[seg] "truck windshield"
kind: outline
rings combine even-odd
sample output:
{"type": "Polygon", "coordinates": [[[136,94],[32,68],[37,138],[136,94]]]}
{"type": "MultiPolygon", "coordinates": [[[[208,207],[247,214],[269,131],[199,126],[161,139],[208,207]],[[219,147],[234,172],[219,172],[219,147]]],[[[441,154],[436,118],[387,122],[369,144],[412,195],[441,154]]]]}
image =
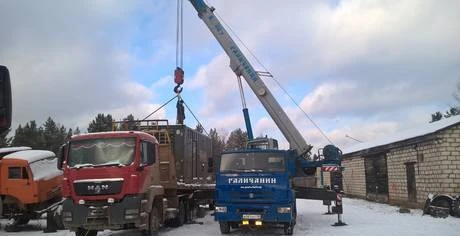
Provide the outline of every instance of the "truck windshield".
{"type": "Polygon", "coordinates": [[[135,151],[135,138],[102,138],[100,139],[96,139],[80,140],[71,142],[69,156],[67,162],[69,167],[98,166],[105,166],[112,165],[123,166],[131,164],[133,162],[135,151]]]}
{"type": "Polygon", "coordinates": [[[220,169],[221,172],[281,172],[285,170],[285,160],[283,154],[279,153],[271,153],[266,152],[262,153],[237,153],[223,154],[221,158],[220,169]]]}

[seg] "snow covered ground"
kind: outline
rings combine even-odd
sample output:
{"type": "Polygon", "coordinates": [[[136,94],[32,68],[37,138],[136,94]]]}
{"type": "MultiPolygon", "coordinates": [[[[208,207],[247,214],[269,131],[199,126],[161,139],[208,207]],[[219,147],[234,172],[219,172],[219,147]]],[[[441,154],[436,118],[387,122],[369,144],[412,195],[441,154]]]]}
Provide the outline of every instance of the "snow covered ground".
{"type": "MultiPolygon", "coordinates": [[[[337,235],[346,236],[369,235],[377,236],[380,235],[402,235],[406,236],[417,235],[428,235],[432,236],[436,235],[447,236],[460,235],[460,219],[452,217],[442,219],[429,216],[422,216],[421,210],[411,210],[411,214],[404,214],[398,213],[398,208],[384,204],[380,204],[356,199],[344,199],[344,210],[343,221],[349,225],[341,227],[334,227],[330,226],[337,221],[337,215],[323,215],[327,208],[320,201],[300,200],[297,201],[298,209],[298,222],[295,228],[294,235],[337,235]]],[[[190,224],[177,228],[166,228],[161,230],[160,235],[171,236],[220,235],[218,223],[214,222],[212,217],[209,213],[205,218],[195,220],[202,223],[190,224]]],[[[45,221],[33,221],[28,226],[24,227],[22,232],[16,233],[6,233],[3,228],[7,221],[1,220],[2,229],[0,232],[0,236],[33,236],[38,235],[61,236],[74,236],[74,234],[66,230],[55,233],[43,234],[42,230],[45,226],[45,221]]],[[[242,230],[243,229],[232,230],[231,235],[282,235],[283,229],[278,229],[269,228],[260,231],[242,230]]],[[[107,236],[140,235],[137,231],[125,231],[111,232],[109,231],[99,232],[98,236],[107,236]]]]}

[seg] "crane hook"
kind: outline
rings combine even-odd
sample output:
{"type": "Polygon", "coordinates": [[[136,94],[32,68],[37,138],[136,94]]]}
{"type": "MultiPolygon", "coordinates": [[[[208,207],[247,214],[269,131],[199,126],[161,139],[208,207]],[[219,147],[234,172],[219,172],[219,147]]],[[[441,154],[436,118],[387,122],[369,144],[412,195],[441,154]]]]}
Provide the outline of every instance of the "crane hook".
{"type": "Polygon", "coordinates": [[[179,84],[174,87],[174,91],[176,94],[180,94],[182,92],[183,88],[183,86],[182,88],[179,84]]]}

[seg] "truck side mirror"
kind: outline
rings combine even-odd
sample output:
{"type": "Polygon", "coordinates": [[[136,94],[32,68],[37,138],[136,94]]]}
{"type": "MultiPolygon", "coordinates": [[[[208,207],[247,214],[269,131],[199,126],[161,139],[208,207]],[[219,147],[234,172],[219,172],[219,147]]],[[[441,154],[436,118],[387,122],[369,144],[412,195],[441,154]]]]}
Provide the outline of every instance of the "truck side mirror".
{"type": "Polygon", "coordinates": [[[66,143],[62,145],[61,146],[59,150],[59,152],[57,156],[57,169],[61,170],[63,169],[62,164],[63,166],[63,161],[64,161],[67,148],[68,143],[66,143]]]}
{"type": "Polygon", "coordinates": [[[2,134],[7,131],[10,127],[11,126],[12,114],[12,103],[11,88],[9,72],[7,68],[7,67],[0,65],[0,134],[2,134]]]}

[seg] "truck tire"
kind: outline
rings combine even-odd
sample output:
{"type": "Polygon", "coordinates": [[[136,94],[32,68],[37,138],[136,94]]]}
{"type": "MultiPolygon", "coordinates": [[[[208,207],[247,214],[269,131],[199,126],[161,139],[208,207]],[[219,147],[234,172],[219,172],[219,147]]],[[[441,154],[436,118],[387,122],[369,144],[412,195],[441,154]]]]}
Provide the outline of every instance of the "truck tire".
{"type": "Polygon", "coordinates": [[[0,198],[0,219],[3,218],[3,203],[1,195],[0,198]]]}
{"type": "Polygon", "coordinates": [[[27,224],[30,220],[29,218],[24,216],[20,216],[20,217],[14,219],[14,224],[19,225],[23,225],[27,224]]]}
{"type": "Polygon", "coordinates": [[[159,218],[160,219],[159,211],[159,207],[156,205],[154,205],[149,215],[149,224],[148,226],[149,228],[143,232],[143,235],[148,236],[157,236],[160,226],[159,218]]]}
{"type": "Polygon", "coordinates": [[[87,230],[82,228],[78,228],[76,232],[75,233],[76,236],[97,236],[97,230],[87,230]]]}
{"type": "Polygon", "coordinates": [[[186,221],[187,214],[186,213],[186,208],[184,200],[179,202],[179,207],[178,216],[174,219],[173,226],[175,227],[179,227],[183,225],[186,221]]]}
{"type": "MultiPolygon", "coordinates": [[[[54,211],[53,212],[53,219],[56,225],[58,230],[64,230],[65,228],[63,222],[61,211],[62,210],[58,210],[59,208],[54,211]]],[[[60,207],[62,207],[61,205],[60,207]]]]}
{"type": "Polygon", "coordinates": [[[291,221],[291,223],[285,223],[284,226],[284,234],[287,235],[292,235],[294,230],[294,225],[291,221]]]}
{"type": "Polygon", "coordinates": [[[219,222],[221,234],[226,234],[230,233],[230,224],[227,222],[219,222]]]}

